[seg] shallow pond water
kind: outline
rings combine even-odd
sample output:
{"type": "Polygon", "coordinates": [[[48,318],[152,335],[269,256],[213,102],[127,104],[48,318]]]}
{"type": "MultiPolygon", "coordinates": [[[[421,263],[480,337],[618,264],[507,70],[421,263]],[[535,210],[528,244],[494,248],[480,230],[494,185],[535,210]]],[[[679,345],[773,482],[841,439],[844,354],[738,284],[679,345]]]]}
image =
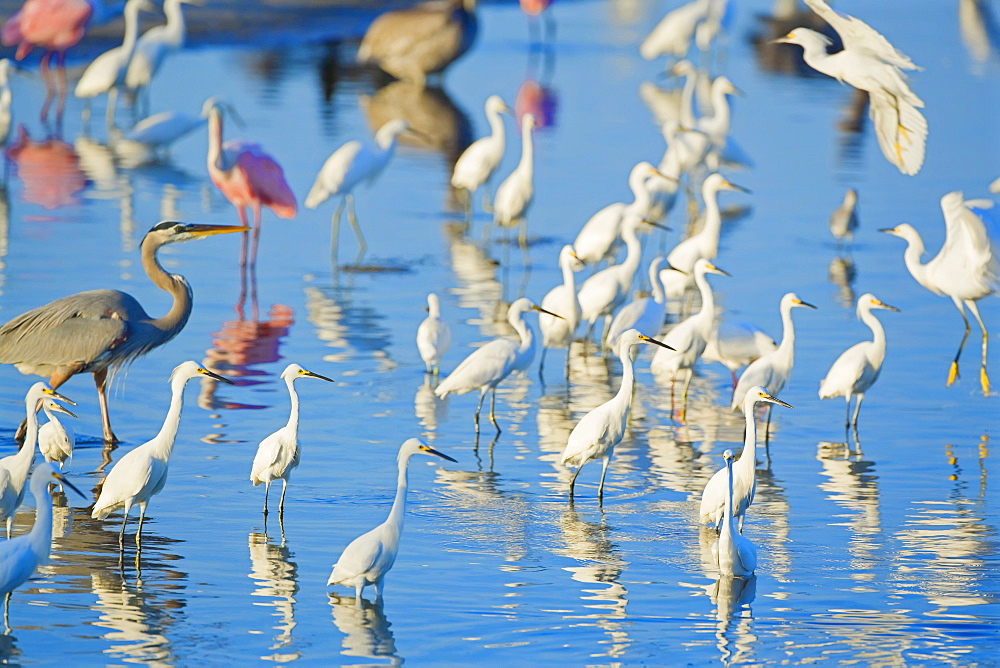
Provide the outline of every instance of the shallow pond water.
{"type": "MultiPolygon", "coordinates": [[[[726,312],[779,336],[778,299],[790,289],[820,308],[796,311],[796,368],[781,396],[794,410],[775,408],[768,447],[758,449],[758,492],[744,532],[759,548],[760,565],[751,580],[721,579],[711,561],[711,534],[697,527],[697,499],[725,449],[742,447],[743,420],[728,411],[730,373],[719,365],[699,365],[685,419],[670,411],[670,390],[654,383],[645,349],[636,362],[638,383],[628,433],[611,462],[603,506],[595,501],[600,466],[590,463],[579,477],[575,504],[567,503],[569,472],[557,462],[575,421],[617,391],[621,366],[574,347],[569,385],[562,377],[564,351],[550,352],[544,385],[535,369],[498,389],[499,439],[486,422],[478,443],[472,427],[473,395],[436,400],[413,343],[427,291],[439,293],[454,339],[442,367],[450,371],[474,345],[505,332],[505,305],[521,294],[538,300],[561,279],[554,258],[593,211],[627,196],[626,173],[638,159],[659,160],[665,144],[639,91],[674,85],[635,46],[674,2],[558,2],[556,40],[540,49],[529,48],[529,27],[516,4],[486,4],[474,49],[448,72],[443,89],[424,91],[396,82],[380,89],[351,66],[355,44],[349,41],[220,46],[200,43],[168,59],[151,92],[150,108],[196,112],[206,96],[223,95],[246,121],[224,132],[259,142],[280,161],[300,202],[329,151],[402,113],[423,134],[401,148],[378,182],[357,192],[358,215],[370,245],[364,271],[335,270],[330,247],[331,202],[286,221],[265,213],[254,288],[240,311],[239,239],[224,236],[164,249],[163,262],[195,288],[195,309],[183,333],[118,375],[109,394],[120,448],[105,452],[92,382],[80,376],[62,388],[80,405],[72,478],[89,493],[124,452],[156,434],[167,406],[169,370],[186,358],[202,362],[237,382],[236,387],[191,383],[166,488],[150,503],[142,552],[117,550],[118,514],[103,522],[90,519],[87,500],[57,494],[53,561],[13,594],[0,657],[17,663],[229,663],[253,660],[333,664],[555,662],[574,664],[762,663],[989,664],[997,655],[1000,587],[996,438],[998,396],[979,390],[974,329],[957,384],[944,384],[962,327],[951,303],[919,287],[902,266],[903,243],[875,230],[909,221],[935,250],[944,236],[939,198],[953,189],[980,198],[1000,171],[996,112],[1000,75],[995,49],[982,61],[959,22],[959,2],[837,3],[884,32],[925,70],[912,76],[931,128],[926,163],[917,177],[904,177],[882,158],[869,126],[859,135],[841,131],[852,91],[829,78],[788,76],[766,68],[750,43],[771,3],[739,2],[727,37],[705,62],[746,93],[734,100],[733,135],[756,166],[726,174],[753,194],[729,193],[718,264],[733,276],[711,278],[726,312]],[[536,200],[529,219],[530,265],[496,233],[484,247],[482,213],[466,235],[447,181],[456,154],[487,128],[481,105],[492,92],[533,107],[546,121],[536,136],[536,200]],[[325,586],[331,565],[349,540],[383,520],[393,499],[397,446],[416,434],[459,462],[413,460],[403,545],[379,606],[325,586]],[[879,313],[890,343],[883,374],[865,401],[857,440],[844,436],[842,401],[819,401],[817,384],[841,350],[869,335],[850,302],[869,291],[902,311],[879,313]],[[335,379],[337,384],[301,381],[303,459],[289,486],[284,519],[261,516],[263,490],[247,481],[256,444],[287,420],[288,398],[278,374],[291,361],[335,379]],[[826,220],[848,186],[861,192],[861,227],[849,248],[834,244],[826,220]]],[[[159,219],[235,225],[237,215],[206,177],[204,130],[180,142],[165,161],[133,167],[108,151],[100,102],[85,134],[78,101],[70,100],[59,140],[37,120],[43,93],[40,80],[16,77],[14,114],[37,144],[36,162],[9,166],[0,206],[0,321],[82,288],[116,287],[134,295],[155,315],[169,302],[144,276],[136,253],[144,232],[159,219]]],[[[1,447],[9,454],[30,378],[0,366],[1,447]]],[[[674,244],[686,222],[681,203],[668,218],[674,232],[646,237],[645,261],[674,244]]],[[[345,223],[338,256],[349,263],[358,247],[345,223]]],[[[986,323],[1000,328],[1000,307],[990,298],[981,305],[986,323]]],[[[26,532],[34,518],[30,503],[18,514],[16,532],[26,532]]],[[[500,172],[518,160],[515,140],[500,172]]],[[[1000,379],[995,353],[988,369],[1000,379]]]]}

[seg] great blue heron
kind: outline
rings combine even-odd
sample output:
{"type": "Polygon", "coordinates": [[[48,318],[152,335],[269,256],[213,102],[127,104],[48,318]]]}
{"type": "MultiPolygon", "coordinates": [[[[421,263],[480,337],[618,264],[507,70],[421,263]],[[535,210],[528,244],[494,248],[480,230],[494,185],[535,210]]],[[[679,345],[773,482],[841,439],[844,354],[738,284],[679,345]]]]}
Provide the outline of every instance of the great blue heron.
{"type": "MultiPolygon", "coordinates": [[[[159,263],[156,255],[159,248],[167,244],[218,234],[246,231],[248,227],[192,224],[168,221],[159,223],[149,230],[141,243],[140,252],[144,269],[155,285],[171,294],[173,302],[170,310],[160,318],[150,317],[134,297],[118,290],[102,289],[81,292],[62,298],[18,316],[0,327],[0,363],[14,364],[21,373],[48,376],[50,386],[56,390],[75,374],[88,372],[93,374],[98,393],[105,443],[118,443],[112,430],[107,406],[106,387],[108,372],[130,362],[169,341],[183,329],[192,310],[192,289],[183,276],[167,273],[159,263]]],[[[17,436],[24,434],[23,422],[17,436]]]]}

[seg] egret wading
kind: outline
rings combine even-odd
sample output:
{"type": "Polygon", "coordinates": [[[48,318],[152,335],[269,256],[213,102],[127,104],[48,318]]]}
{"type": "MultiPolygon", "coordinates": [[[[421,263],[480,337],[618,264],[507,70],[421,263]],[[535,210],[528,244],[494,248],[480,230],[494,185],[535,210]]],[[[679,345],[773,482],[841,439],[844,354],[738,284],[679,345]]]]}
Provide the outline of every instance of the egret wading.
{"type": "Polygon", "coordinates": [[[732,450],[728,449],[722,454],[726,464],[727,482],[727,496],[720,534],[717,542],[713,548],[722,575],[733,577],[748,577],[754,573],[757,562],[756,548],[751,541],[743,536],[735,527],[734,504],[734,455],[732,450]]]}
{"type": "Polygon", "coordinates": [[[719,322],[718,319],[702,355],[702,360],[708,362],[719,362],[730,370],[733,390],[737,387],[738,380],[736,370],[777,349],[777,345],[771,337],[754,324],[726,319],[719,322]]]}
{"type": "Polygon", "coordinates": [[[418,351],[425,364],[425,372],[438,376],[440,360],[450,347],[451,339],[451,333],[448,324],[441,319],[440,302],[438,295],[430,292],[427,296],[427,308],[428,314],[418,327],[416,335],[416,340],[418,351]]]}
{"type": "Polygon", "coordinates": [[[75,432],[72,427],[63,423],[55,413],[62,413],[77,418],[75,414],[58,403],[50,400],[43,400],[42,407],[49,421],[39,427],[38,444],[39,450],[46,462],[55,463],[62,470],[66,461],[72,458],[75,441],[75,432]]]}
{"type": "Polygon", "coordinates": [[[167,24],[154,26],[141,35],[138,39],[124,76],[124,84],[128,90],[135,91],[147,89],[163,62],[169,54],[183,48],[186,36],[186,27],[182,4],[202,5],[204,0],[164,0],[163,9],[167,24]]]}
{"type": "Polygon", "coordinates": [[[501,113],[512,113],[507,104],[498,95],[490,95],[485,104],[485,110],[491,133],[477,140],[468,146],[455,163],[450,183],[452,187],[464,191],[466,200],[467,216],[471,221],[473,206],[473,195],[480,188],[485,186],[488,191],[484,194],[483,205],[484,209],[489,209],[489,200],[488,183],[502,160],[506,144],[504,123],[501,113]]]}
{"type": "Polygon", "coordinates": [[[398,470],[396,495],[388,517],[382,524],[354,539],[344,550],[336,563],[327,582],[327,586],[341,584],[355,587],[356,603],[360,605],[363,588],[370,584],[375,586],[377,600],[382,598],[384,576],[392,567],[397,556],[404,518],[408,480],[407,472],[410,459],[415,454],[424,454],[436,456],[452,462],[456,460],[430,447],[420,439],[412,438],[402,443],[397,456],[398,470]]]}
{"type": "Polygon", "coordinates": [[[507,228],[520,225],[519,241],[523,250],[527,245],[527,228],[526,217],[532,203],[534,194],[533,177],[533,146],[531,132],[538,126],[535,118],[531,113],[523,115],[521,123],[522,153],[517,166],[504,180],[497,189],[493,209],[494,223],[500,227],[507,228]]]}
{"type": "Polygon", "coordinates": [[[170,375],[171,399],[167,414],[159,433],[149,441],[129,451],[112,467],[102,485],[100,494],[92,509],[92,518],[102,520],[119,509],[123,509],[123,518],[118,543],[123,546],[124,534],[130,509],[134,505],[138,505],[140,515],[135,539],[137,546],[141,544],[141,532],[147,505],[153,496],[159,493],[166,483],[169,463],[180,420],[183,401],[183,391],[188,381],[199,376],[205,376],[233,385],[231,381],[204,368],[191,360],[177,366],[170,375]]]}
{"type": "MultiPolygon", "coordinates": [[[[220,234],[245,231],[247,227],[191,224],[180,222],[161,222],[150,229],[141,242],[140,253],[143,267],[153,284],[172,295],[171,309],[162,317],[152,318],[133,296],[120,291],[109,289],[90,290],[65,297],[27,312],[0,326],[0,363],[14,364],[21,373],[48,376],[51,387],[56,390],[75,374],[92,373],[97,388],[105,443],[118,443],[109,418],[106,390],[108,375],[174,338],[186,325],[192,309],[192,289],[183,276],[167,273],[159,263],[157,252],[164,245],[220,234]]],[[[19,428],[19,437],[25,432],[19,428]]]]}
{"type": "Polygon", "coordinates": [[[610,326],[605,344],[609,348],[614,349],[622,333],[630,329],[636,329],[642,332],[651,332],[653,336],[658,335],[666,320],[665,297],[660,276],[660,267],[664,261],[664,257],[658,256],[650,262],[648,273],[652,292],[652,296],[636,299],[622,307],[614,317],[610,326]]]}
{"type": "Polygon", "coordinates": [[[566,369],[568,377],[570,353],[569,349],[574,339],[576,330],[581,319],[581,308],[577,297],[575,275],[583,266],[572,246],[565,245],[559,253],[558,262],[562,275],[563,283],[552,288],[543,298],[541,306],[548,311],[559,313],[560,317],[554,317],[543,313],[539,313],[539,325],[542,335],[542,351],[539,369],[539,378],[543,374],[545,355],[549,348],[567,348],[566,369]]]}

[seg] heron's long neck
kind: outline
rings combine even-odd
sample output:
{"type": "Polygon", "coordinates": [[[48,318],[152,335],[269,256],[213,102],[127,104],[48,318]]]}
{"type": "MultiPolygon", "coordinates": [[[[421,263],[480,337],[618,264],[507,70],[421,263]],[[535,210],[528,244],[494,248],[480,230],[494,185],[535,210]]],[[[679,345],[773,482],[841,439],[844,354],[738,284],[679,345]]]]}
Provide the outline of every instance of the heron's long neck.
{"type": "Polygon", "coordinates": [[[515,328],[520,338],[520,352],[526,351],[532,347],[534,343],[534,331],[532,327],[522,315],[516,321],[511,323],[515,328]]]}
{"type": "Polygon", "coordinates": [[[906,237],[907,247],[904,253],[904,263],[908,270],[917,282],[933,292],[937,292],[937,288],[929,286],[926,280],[927,265],[920,262],[925,252],[925,246],[923,240],[917,233],[906,237]]]}
{"type": "Polygon", "coordinates": [[[886,339],[884,329],[878,318],[872,313],[870,309],[864,309],[861,314],[861,319],[871,330],[873,334],[873,342],[877,351],[881,351],[883,358],[886,347],[886,339]]]}
{"type": "Polygon", "coordinates": [[[532,131],[530,125],[525,125],[522,129],[522,154],[517,169],[521,173],[525,174],[526,178],[530,181],[533,176],[533,154],[532,131]]]}
{"type": "MultiPolygon", "coordinates": [[[[754,470],[756,461],[756,426],[754,413],[754,409],[756,405],[754,402],[748,402],[750,406],[745,406],[745,440],[743,449],[739,459],[733,464],[733,468],[738,467],[752,472],[754,470]]],[[[732,494],[730,490],[730,499],[732,494]]]]}
{"type": "Polygon", "coordinates": [[[183,45],[185,37],[185,22],[184,15],[181,4],[178,0],[168,0],[163,7],[167,20],[165,28],[164,28],[170,42],[179,48],[183,45]]]}
{"type": "Polygon", "coordinates": [[[138,27],[138,17],[139,9],[138,5],[130,4],[132,5],[126,5],[126,9],[124,14],[125,24],[123,42],[121,48],[129,59],[134,50],[137,39],[138,27]]]}
{"type": "Polygon", "coordinates": [[[34,524],[28,535],[28,539],[32,546],[34,551],[39,557],[39,564],[44,564],[48,562],[51,550],[52,532],[52,502],[47,481],[40,485],[32,484],[32,491],[35,502],[36,511],[34,524]]]}
{"type": "Polygon", "coordinates": [[[781,342],[778,347],[777,354],[791,363],[793,362],[795,333],[794,328],[794,324],[791,312],[791,307],[783,307],[781,311],[781,315],[783,326],[783,334],[781,342]]]}
{"type": "Polygon", "coordinates": [[[397,527],[400,532],[402,531],[405,510],[408,481],[408,467],[409,457],[399,459],[398,465],[397,488],[395,498],[386,524],[397,527]]]}
{"type": "Polygon", "coordinates": [[[192,293],[190,287],[182,276],[170,274],[163,269],[158,260],[157,255],[158,246],[147,238],[143,242],[140,250],[144,269],[151,280],[156,286],[170,294],[173,299],[170,310],[163,316],[149,321],[152,325],[163,333],[167,341],[184,327],[190,315],[192,307],[192,293]]]}
{"type": "Polygon", "coordinates": [[[287,426],[295,430],[297,430],[299,419],[299,399],[296,391],[294,387],[294,378],[286,379],[286,383],[290,397],[291,405],[289,418],[287,426]]]}
{"type": "Polygon", "coordinates": [[[651,194],[649,190],[646,186],[646,174],[642,172],[630,174],[629,185],[630,189],[633,195],[633,201],[630,206],[635,211],[640,213],[648,209],[651,201],[651,194]]]}
{"type": "Polygon", "coordinates": [[[155,449],[157,456],[164,458],[169,458],[173,447],[181,416],[183,400],[183,391],[187,381],[187,378],[176,378],[171,383],[171,399],[167,414],[161,429],[153,440],[156,444],[155,449]]]}
{"type": "Polygon", "coordinates": [[[491,141],[502,146],[505,142],[505,127],[500,113],[492,108],[488,114],[488,121],[491,132],[491,141]]]}

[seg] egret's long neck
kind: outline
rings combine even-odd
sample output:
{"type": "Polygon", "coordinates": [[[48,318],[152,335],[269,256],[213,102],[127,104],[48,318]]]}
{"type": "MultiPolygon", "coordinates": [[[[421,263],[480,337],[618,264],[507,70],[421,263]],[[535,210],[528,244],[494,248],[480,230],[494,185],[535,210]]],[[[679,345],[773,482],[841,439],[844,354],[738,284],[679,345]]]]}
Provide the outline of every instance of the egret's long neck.
{"type": "Polygon", "coordinates": [[[15,467],[18,471],[23,470],[24,478],[21,478],[21,484],[25,480],[32,462],[37,444],[38,430],[37,408],[39,397],[31,392],[25,401],[26,415],[26,426],[25,439],[20,449],[15,456],[15,461],[20,465],[15,467]]]}
{"type": "Polygon", "coordinates": [[[818,39],[809,38],[800,43],[803,49],[803,59],[809,66],[818,71],[834,78],[841,79],[834,66],[834,63],[827,52],[825,43],[818,39]]]}
{"type": "Polygon", "coordinates": [[[645,169],[636,173],[630,174],[629,185],[631,191],[633,195],[633,201],[630,206],[635,211],[640,213],[648,209],[652,198],[650,191],[646,186],[646,178],[645,169]]]}
{"type": "Polygon", "coordinates": [[[621,385],[618,392],[612,400],[617,406],[624,406],[622,421],[626,421],[631,404],[632,396],[634,389],[634,366],[631,356],[631,344],[627,344],[623,342],[619,354],[623,372],[621,385]]]}
{"type": "Polygon", "coordinates": [[[287,425],[289,427],[297,430],[299,419],[299,399],[294,386],[295,377],[286,379],[286,383],[290,397],[291,405],[289,419],[287,425]]]}
{"type": "Polygon", "coordinates": [[[401,533],[405,512],[406,498],[408,482],[408,469],[409,455],[398,461],[397,489],[394,501],[386,524],[397,527],[401,533]]]}
{"type": "Polygon", "coordinates": [[[532,327],[524,317],[524,314],[518,314],[517,319],[511,319],[510,323],[514,327],[520,338],[521,343],[520,350],[522,352],[526,351],[532,347],[534,342],[534,331],[532,327]]]}
{"type": "Polygon", "coordinates": [[[44,481],[41,485],[32,484],[32,491],[35,501],[36,511],[34,524],[28,535],[28,539],[32,546],[34,551],[39,557],[39,564],[44,564],[48,562],[51,550],[52,534],[53,527],[52,522],[52,502],[48,482],[44,481]]]}
{"type": "Polygon", "coordinates": [[[717,85],[712,87],[712,102],[713,108],[712,125],[714,130],[719,131],[729,128],[731,119],[730,114],[730,107],[727,94],[722,87],[717,85]]]}
{"type": "Polygon", "coordinates": [[[178,0],[168,0],[164,4],[163,9],[167,19],[165,30],[171,43],[178,47],[183,46],[186,29],[184,15],[181,4],[178,0]]]}
{"type": "Polygon", "coordinates": [[[428,314],[430,318],[435,319],[440,319],[440,307],[439,302],[431,300],[428,304],[428,314]]]}
{"type": "Polygon", "coordinates": [[[566,257],[564,261],[560,263],[564,287],[568,292],[568,294],[576,294],[576,289],[575,274],[571,265],[573,261],[571,257],[566,257]]]}
{"type": "Polygon", "coordinates": [[[749,402],[744,406],[745,422],[745,440],[743,449],[739,459],[733,464],[733,468],[738,467],[752,472],[754,470],[756,461],[756,426],[754,412],[756,406],[755,402],[749,402]]]}
{"type": "Polygon", "coordinates": [[[729,525],[733,515],[733,488],[734,484],[733,465],[731,458],[727,462],[727,494],[724,512],[724,519],[725,525],[729,525]]]}
{"type": "Polygon", "coordinates": [[[526,175],[526,178],[530,181],[533,176],[533,156],[532,127],[526,123],[522,129],[522,154],[517,169],[526,175]]]}
{"type": "Polygon", "coordinates": [[[700,291],[702,306],[697,316],[705,328],[710,329],[715,318],[714,295],[713,291],[704,273],[700,272],[696,272],[695,277],[695,282],[700,291]]]}
{"type": "Polygon", "coordinates": [[[126,56],[126,60],[131,57],[134,50],[137,39],[138,27],[138,17],[139,9],[138,5],[132,4],[127,4],[124,14],[125,24],[123,42],[121,47],[126,56]]]}
{"type": "Polygon", "coordinates": [[[926,279],[927,265],[920,262],[925,252],[925,246],[923,241],[919,234],[906,235],[907,246],[903,257],[905,266],[917,282],[933,292],[937,292],[936,287],[932,287],[928,284],[926,279]]]}
{"type": "Polygon", "coordinates": [[[505,127],[500,112],[494,109],[491,109],[488,114],[488,121],[491,131],[491,135],[490,135],[492,142],[502,145],[505,143],[505,127]]]}
{"type": "Polygon", "coordinates": [[[621,235],[626,245],[627,254],[624,260],[621,264],[622,271],[628,275],[630,285],[631,280],[638,268],[642,252],[641,244],[636,233],[636,228],[634,224],[624,224],[621,235]]]}
{"type": "Polygon", "coordinates": [[[154,439],[156,455],[165,459],[170,457],[178,429],[182,410],[183,398],[183,391],[188,378],[175,378],[171,383],[171,399],[166,417],[160,431],[154,439]]]}
{"type": "Polygon", "coordinates": [[[703,198],[705,202],[705,220],[701,232],[699,233],[702,237],[713,241],[715,250],[717,253],[718,241],[721,230],[721,214],[718,202],[718,190],[710,187],[703,190],[703,198]]]}
{"type": "Polygon", "coordinates": [[[157,253],[159,246],[153,241],[153,237],[147,236],[143,241],[140,250],[143,267],[151,281],[158,287],[171,295],[173,299],[170,310],[163,316],[149,321],[155,328],[163,332],[165,339],[155,342],[148,342],[150,346],[159,344],[172,337],[184,327],[190,315],[192,308],[192,294],[190,286],[182,276],[170,274],[163,269],[158,260],[157,253]]]}
{"type": "Polygon", "coordinates": [[[793,361],[795,335],[793,318],[791,313],[792,309],[790,305],[788,306],[783,305],[781,311],[781,315],[783,327],[783,334],[781,342],[778,347],[776,354],[786,359],[790,365],[793,361]]]}
{"type": "Polygon", "coordinates": [[[697,120],[694,111],[694,95],[696,90],[698,74],[692,70],[686,76],[684,85],[682,89],[680,109],[680,121],[682,125],[688,128],[695,128],[697,120]]]}
{"type": "Polygon", "coordinates": [[[871,330],[873,334],[873,340],[876,350],[880,351],[883,358],[886,347],[886,339],[884,329],[878,318],[872,313],[870,309],[863,309],[860,318],[871,330]]]}
{"type": "MultiPolygon", "coordinates": [[[[663,288],[662,282],[659,277],[659,264],[654,262],[650,265],[649,278],[651,286],[652,296],[655,303],[662,304],[665,302],[665,294],[663,288]]],[[[652,332],[651,335],[655,336],[656,332],[652,332]]]]}

